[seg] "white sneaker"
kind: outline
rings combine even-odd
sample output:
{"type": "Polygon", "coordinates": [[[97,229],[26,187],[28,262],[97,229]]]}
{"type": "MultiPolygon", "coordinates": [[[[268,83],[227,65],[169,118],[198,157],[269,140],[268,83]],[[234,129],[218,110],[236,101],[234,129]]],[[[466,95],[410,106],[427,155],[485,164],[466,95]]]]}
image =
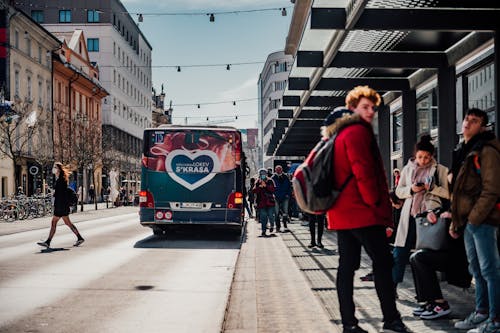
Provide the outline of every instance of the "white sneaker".
{"type": "Polygon", "coordinates": [[[454,327],[458,329],[467,330],[469,330],[475,328],[480,324],[489,318],[487,314],[482,314],[475,311],[463,320],[455,323],[454,327]]]}
{"type": "Polygon", "coordinates": [[[496,324],[490,319],[489,319],[477,327],[469,330],[467,333],[500,333],[500,325],[496,324]]]}

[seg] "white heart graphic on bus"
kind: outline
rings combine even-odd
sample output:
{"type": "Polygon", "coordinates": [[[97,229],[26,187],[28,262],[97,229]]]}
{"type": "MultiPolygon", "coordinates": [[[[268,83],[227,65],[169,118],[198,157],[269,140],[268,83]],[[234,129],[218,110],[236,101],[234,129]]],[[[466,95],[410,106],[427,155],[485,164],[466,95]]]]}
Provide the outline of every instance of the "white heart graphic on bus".
{"type": "Polygon", "coordinates": [[[178,149],[172,151],[166,156],[165,163],[165,168],[173,180],[188,189],[192,191],[197,188],[210,181],[220,170],[220,162],[216,153],[208,150],[193,150],[191,151],[178,149]]]}

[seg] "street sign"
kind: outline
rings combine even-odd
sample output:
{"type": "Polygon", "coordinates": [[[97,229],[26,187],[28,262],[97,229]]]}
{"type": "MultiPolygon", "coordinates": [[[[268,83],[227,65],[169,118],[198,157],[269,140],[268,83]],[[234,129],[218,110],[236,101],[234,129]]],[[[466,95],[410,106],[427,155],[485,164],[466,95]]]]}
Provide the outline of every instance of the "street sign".
{"type": "Polygon", "coordinates": [[[36,176],[39,172],[39,167],[37,166],[31,166],[29,169],[29,173],[34,176],[35,174],[36,176]]]}

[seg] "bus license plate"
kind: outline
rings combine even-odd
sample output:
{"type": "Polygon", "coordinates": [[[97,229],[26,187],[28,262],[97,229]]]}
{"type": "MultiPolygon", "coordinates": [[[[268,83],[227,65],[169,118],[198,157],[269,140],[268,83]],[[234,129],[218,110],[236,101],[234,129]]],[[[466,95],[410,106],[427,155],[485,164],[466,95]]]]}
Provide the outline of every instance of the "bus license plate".
{"type": "Polygon", "coordinates": [[[185,202],[181,203],[181,208],[190,208],[201,209],[202,207],[202,203],[196,202],[185,202]]]}

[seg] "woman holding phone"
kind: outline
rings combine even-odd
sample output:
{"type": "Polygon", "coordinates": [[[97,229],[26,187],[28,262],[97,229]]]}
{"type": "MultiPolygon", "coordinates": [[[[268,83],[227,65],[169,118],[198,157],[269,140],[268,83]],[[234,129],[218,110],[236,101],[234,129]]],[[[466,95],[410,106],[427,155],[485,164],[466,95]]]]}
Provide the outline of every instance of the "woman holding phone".
{"type": "Polygon", "coordinates": [[[430,222],[435,223],[437,219],[436,215],[430,212],[442,206],[442,199],[449,199],[448,181],[447,180],[448,168],[442,165],[437,163],[433,156],[435,151],[430,135],[424,135],[416,145],[414,156],[408,162],[402,170],[400,179],[395,191],[398,198],[404,200],[400,218],[397,229],[393,253],[394,262],[393,271],[393,280],[396,288],[398,283],[403,281],[405,269],[409,261],[410,251],[415,247],[416,237],[415,217],[427,216],[430,222]]]}

